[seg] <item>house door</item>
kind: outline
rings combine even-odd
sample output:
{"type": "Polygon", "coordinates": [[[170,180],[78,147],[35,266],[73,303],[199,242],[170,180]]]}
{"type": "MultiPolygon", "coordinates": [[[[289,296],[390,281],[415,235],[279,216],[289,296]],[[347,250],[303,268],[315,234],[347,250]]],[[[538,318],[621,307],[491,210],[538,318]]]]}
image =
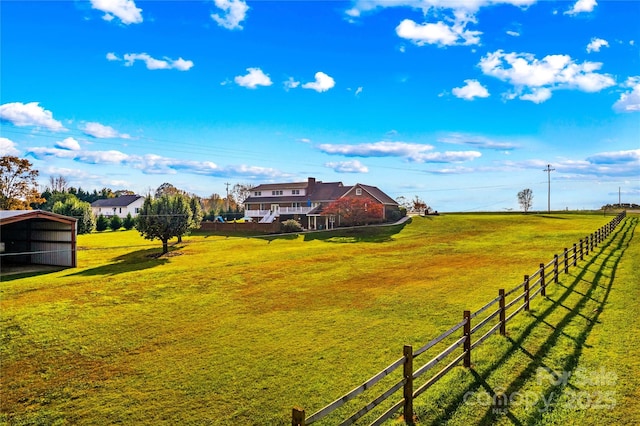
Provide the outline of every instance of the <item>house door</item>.
{"type": "Polygon", "coordinates": [[[278,213],[280,208],[281,207],[277,204],[271,204],[271,211],[275,213],[278,213]]]}

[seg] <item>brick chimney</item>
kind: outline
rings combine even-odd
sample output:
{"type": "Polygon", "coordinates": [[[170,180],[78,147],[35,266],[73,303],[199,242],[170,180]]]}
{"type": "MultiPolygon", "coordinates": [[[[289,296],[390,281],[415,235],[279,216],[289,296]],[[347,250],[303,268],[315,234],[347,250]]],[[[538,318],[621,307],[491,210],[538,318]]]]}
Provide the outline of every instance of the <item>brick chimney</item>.
{"type": "Polygon", "coordinates": [[[308,196],[309,195],[313,193],[315,187],[316,181],[317,180],[313,177],[309,177],[308,180],[307,188],[306,192],[308,196]]]}

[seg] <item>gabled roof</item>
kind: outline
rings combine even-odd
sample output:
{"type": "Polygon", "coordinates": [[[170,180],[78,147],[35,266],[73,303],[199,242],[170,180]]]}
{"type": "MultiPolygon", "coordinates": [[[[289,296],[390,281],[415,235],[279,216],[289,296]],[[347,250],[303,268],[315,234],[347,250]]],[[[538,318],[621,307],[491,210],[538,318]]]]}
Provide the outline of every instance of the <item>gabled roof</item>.
{"type": "Polygon", "coordinates": [[[378,188],[374,186],[360,184],[356,184],[347,191],[344,195],[345,196],[355,188],[361,188],[378,201],[382,204],[389,205],[398,205],[398,203],[378,188]]]}
{"type": "Polygon", "coordinates": [[[296,182],[292,183],[283,183],[261,184],[250,189],[252,192],[257,191],[277,190],[288,189],[302,189],[307,188],[309,182],[296,182]]]}
{"type": "Polygon", "coordinates": [[[30,219],[47,219],[65,223],[72,223],[77,222],[77,219],[72,217],[62,215],[51,212],[40,210],[0,210],[0,224],[7,224],[30,219]]]}
{"type": "Polygon", "coordinates": [[[332,182],[330,183],[316,182],[314,189],[309,198],[313,201],[317,202],[326,201],[332,201],[342,197],[349,187],[345,187],[341,182],[332,182]]]}
{"type": "Polygon", "coordinates": [[[123,195],[118,197],[97,200],[91,203],[91,207],[126,207],[130,205],[134,202],[144,197],[137,195],[123,195]]]}

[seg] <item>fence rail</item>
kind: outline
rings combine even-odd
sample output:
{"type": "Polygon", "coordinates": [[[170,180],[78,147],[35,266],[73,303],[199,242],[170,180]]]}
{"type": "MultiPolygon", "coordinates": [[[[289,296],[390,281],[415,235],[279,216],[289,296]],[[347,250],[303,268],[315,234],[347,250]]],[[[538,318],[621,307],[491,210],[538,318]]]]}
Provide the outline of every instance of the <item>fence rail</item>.
{"type": "Polygon", "coordinates": [[[506,335],[506,324],[520,312],[529,310],[531,300],[540,295],[545,296],[548,283],[557,283],[561,264],[563,273],[568,273],[570,266],[574,266],[610,235],[627,215],[623,211],[608,223],[569,248],[564,248],[562,255],[555,254],[553,259],[546,264],[540,263],[539,267],[532,275],[525,275],[522,283],[507,291],[499,289],[498,296],[473,313],[464,310],[462,321],[416,350],[406,344],[403,349],[403,356],[356,388],[306,418],[305,409],[294,407],[292,411],[292,426],[307,426],[325,417],[370,389],[399,368],[403,366],[402,378],[339,424],[344,425],[351,425],[402,389],[402,398],[372,422],[370,426],[379,425],[391,418],[402,408],[404,420],[408,424],[413,424],[413,400],[423,393],[461,362],[467,368],[471,367],[471,355],[473,350],[498,331],[502,335],[506,335]],[[414,370],[414,360],[420,355],[444,341],[460,329],[464,329],[462,335],[434,357],[414,370]],[[463,351],[414,391],[414,380],[422,376],[451,355],[462,345],[463,351]],[[472,321],[497,303],[500,307],[472,326],[472,321]],[[490,325],[489,329],[472,342],[472,336],[490,325]],[[507,302],[507,298],[522,289],[522,292],[507,302]],[[497,323],[491,323],[497,318],[497,323]]]}

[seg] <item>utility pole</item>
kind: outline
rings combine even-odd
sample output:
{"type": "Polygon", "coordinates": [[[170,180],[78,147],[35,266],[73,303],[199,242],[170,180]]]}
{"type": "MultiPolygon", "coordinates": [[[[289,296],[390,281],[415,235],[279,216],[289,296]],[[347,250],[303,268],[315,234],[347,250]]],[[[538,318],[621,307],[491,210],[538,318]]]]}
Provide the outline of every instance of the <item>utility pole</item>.
{"type": "Polygon", "coordinates": [[[230,183],[226,182],[228,183],[225,183],[226,187],[226,212],[229,212],[229,187],[230,183]]]}
{"type": "Polygon", "coordinates": [[[548,173],[548,213],[550,213],[550,172],[556,170],[550,167],[552,166],[549,164],[548,164],[546,169],[542,170],[548,173]]]}

